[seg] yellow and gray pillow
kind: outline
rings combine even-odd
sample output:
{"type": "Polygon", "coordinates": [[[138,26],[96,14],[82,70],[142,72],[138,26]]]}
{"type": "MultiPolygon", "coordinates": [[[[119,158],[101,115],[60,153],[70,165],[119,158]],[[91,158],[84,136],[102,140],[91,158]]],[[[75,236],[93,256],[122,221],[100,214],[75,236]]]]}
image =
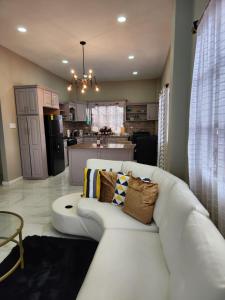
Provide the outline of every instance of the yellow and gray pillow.
{"type": "Polygon", "coordinates": [[[120,171],[117,175],[117,179],[116,184],[114,196],[112,202],[114,205],[118,206],[122,206],[124,203],[126,195],[126,192],[128,187],[128,183],[130,176],[130,175],[125,174],[121,172],[120,171]]]}

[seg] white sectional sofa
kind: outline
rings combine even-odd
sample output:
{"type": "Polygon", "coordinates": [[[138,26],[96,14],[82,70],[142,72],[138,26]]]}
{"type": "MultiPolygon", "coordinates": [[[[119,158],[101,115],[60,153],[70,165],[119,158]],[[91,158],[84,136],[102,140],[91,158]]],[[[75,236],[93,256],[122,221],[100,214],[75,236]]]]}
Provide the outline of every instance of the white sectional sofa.
{"type": "Polygon", "coordinates": [[[114,161],[91,159],[87,161],[87,168],[111,168],[115,171],[132,171],[133,175],[148,177],[159,184],[159,195],[154,212],[154,222],[149,225],[144,225],[122,212],[121,208],[108,203],[101,203],[95,199],[85,199],[76,194],[67,195],[56,200],[53,204],[53,210],[52,221],[55,228],[64,233],[92,237],[100,242],[83,284],[77,297],[78,300],[219,300],[225,300],[225,241],[209,218],[209,214],[193,194],[185,183],[173,175],[158,168],[131,162],[114,161]],[[65,209],[66,205],[72,205],[71,209],[65,209]]]}

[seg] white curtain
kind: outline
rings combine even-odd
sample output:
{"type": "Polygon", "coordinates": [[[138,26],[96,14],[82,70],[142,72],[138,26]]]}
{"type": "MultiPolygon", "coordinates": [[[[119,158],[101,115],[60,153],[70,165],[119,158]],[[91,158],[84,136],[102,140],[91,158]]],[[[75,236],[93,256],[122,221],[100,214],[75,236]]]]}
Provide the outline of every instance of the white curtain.
{"type": "Polygon", "coordinates": [[[225,236],[225,0],[212,0],[209,5],[198,28],[192,87],[190,111],[189,136],[188,152],[189,160],[189,178],[191,188],[209,211],[212,219],[225,236]]]}
{"type": "Polygon", "coordinates": [[[168,147],[168,126],[169,106],[169,87],[163,87],[163,88],[160,94],[159,101],[159,106],[158,127],[158,161],[157,163],[158,167],[162,168],[163,169],[167,169],[167,165],[168,147]]]}
{"type": "Polygon", "coordinates": [[[124,105],[114,104],[110,105],[95,105],[95,106],[91,108],[92,124],[92,130],[95,131],[99,131],[99,129],[105,126],[111,128],[114,133],[120,133],[121,127],[123,127],[124,119],[124,105]]]}

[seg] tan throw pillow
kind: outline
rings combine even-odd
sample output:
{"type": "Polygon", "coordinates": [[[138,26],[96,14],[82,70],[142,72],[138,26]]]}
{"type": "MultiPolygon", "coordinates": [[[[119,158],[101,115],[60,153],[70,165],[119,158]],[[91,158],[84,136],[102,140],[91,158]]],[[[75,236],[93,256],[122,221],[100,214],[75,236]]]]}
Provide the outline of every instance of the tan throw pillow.
{"type": "Polygon", "coordinates": [[[101,181],[100,196],[99,201],[102,202],[107,202],[111,203],[113,198],[116,184],[117,177],[117,173],[116,172],[108,171],[100,171],[100,183],[101,181]]]}
{"type": "Polygon", "coordinates": [[[145,182],[139,178],[135,178],[131,176],[129,180],[127,192],[126,193],[126,197],[123,209],[124,212],[145,224],[149,224],[152,221],[154,206],[158,196],[158,184],[149,182],[145,182]]]}

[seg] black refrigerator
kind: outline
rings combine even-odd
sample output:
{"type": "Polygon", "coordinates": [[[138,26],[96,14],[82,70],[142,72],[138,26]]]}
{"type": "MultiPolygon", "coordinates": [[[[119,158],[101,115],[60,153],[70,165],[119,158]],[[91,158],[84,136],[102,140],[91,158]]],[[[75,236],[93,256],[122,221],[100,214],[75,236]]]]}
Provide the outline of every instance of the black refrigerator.
{"type": "Polygon", "coordinates": [[[47,150],[48,170],[48,174],[54,176],[60,173],[65,170],[64,154],[64,150],[63,129],[63,125],[62,116],[60,115],[45,115],[44,118],[45,128],[46,146],[47,150]]]}

